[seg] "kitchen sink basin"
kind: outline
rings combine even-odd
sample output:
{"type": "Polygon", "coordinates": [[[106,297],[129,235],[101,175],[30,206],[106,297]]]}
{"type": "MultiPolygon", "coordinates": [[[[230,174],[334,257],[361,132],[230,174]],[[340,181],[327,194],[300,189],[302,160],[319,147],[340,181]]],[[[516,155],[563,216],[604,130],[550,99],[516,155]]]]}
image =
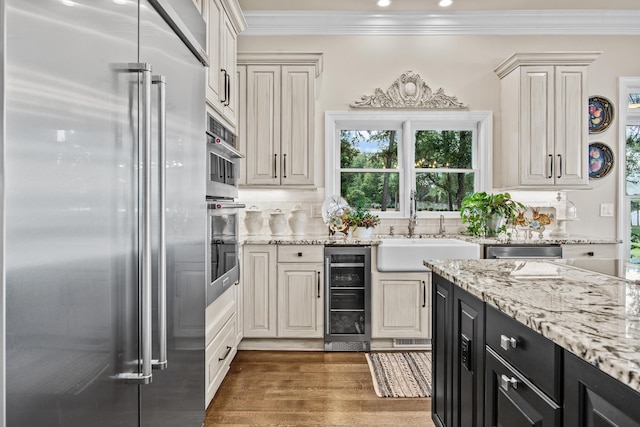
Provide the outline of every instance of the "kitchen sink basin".
{"type": "Polygon", "coordinates": [[[480,245],[455,239],[439,238],[416,238],[414,239],[385,239],[381,240],[377,250],[377,266],[379,271],[393,271],[412,272],[427,271],[422,261],[432,259],[480,259],[480,245]]]}

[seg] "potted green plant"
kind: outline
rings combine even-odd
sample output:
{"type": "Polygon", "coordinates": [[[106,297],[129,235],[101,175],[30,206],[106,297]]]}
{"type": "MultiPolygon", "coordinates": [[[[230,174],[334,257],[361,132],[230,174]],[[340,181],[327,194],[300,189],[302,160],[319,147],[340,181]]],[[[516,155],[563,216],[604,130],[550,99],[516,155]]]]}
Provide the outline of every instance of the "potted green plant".
{"type": "Polygon", "coordinates": [[[525,205],[512,199],[510,193],[506,193],[489,194],[485,192],[477,192],[462,199],[460,214],[463,224],[467,224],[467,232],[476,236],[492,236],[507,231],[507,226],[517,215],[519,211],[526,209],[525,205]]]}
{"type": "Polygon", "coordinates": [[[354,237],[365,238],[370,238],[375,227],[380,223],[380,219],[377,215],[373,215],[368,209],[360,207],[350,208],[347,212],[346,216],[349,227],[353,229],[353,233],[354,237]]]}

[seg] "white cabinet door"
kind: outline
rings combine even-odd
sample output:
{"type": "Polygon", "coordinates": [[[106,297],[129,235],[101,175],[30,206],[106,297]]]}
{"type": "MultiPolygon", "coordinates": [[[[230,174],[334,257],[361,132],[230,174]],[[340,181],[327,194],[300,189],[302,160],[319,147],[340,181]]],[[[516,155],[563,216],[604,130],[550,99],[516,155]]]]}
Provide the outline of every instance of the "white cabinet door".
{"type": "Polygon", "coordinates": [[[323,308],[322,263],[278,263],[278,336],[282,338],[323,338],[323,308]]]}
{"type": "Polygon", "coordinates": [[[226,13],[223,16],[223,24],[220,35],[221,39],[221,69],[223,69],[223,84],[226,85],[223,89],[224,97],[221,101],[222,107],[222,114],[234,128],[237,126],[237,104],[238,106],[237,87],[236,57],[237,51],[237,33],[233,26],[231,21],[226,13]]]}
{"type": "Polygon", "coordinates": [[[243,292],[244,338],[276,337],[277,308],[276,289],[277,272],[276,265],[276,245],[245,245],[244,249],[243,284],[243,292]]]}
{"type": "Polygon", "coordinates": [[[220,0],[206,0],[207,32],[207,45],[206,49],[209,57],[209,66],[207,70],[207,75],[206,98],[208,104],[217,111],[221,112],[221,89],[224,89],[221,83],[225,80],[221,71],[221,57],[220,53],[221,47],[221,40],[220,36],[225,12],[220,0]]]}
{"type": "Polygon", "coordinates": [[[286,185],[313,185],[314,116],[315,82],[314,67],[308,66],[283,66],[281,72],[282,79],[281,114],[281,131],[282,175],[281,184],[286,185]]]}
{"type": "Polygon", "coordinates": [[[588,141],[589,141],[587,116],[585,105],[588,105],[587,79],[587,67],[571,66],[555,66],[555,157],[556,165],[554,171],[555,184],[559,186],[574,187],[588,185],[588,141]]]}
{"type": "Polygon", "coordinates": [[[246,66],[246,91],[247,101],[245,142],[246,146],[246,185],[279,185],[281,173],[281,144],[280,129],[281,109],[280,105],[281,95],[281,75],[279,66],[260,65],[246,66]]]}
{"type": "Polygon", "coordinates": [[[425,339],[431,337],[430,317],[431,313],[431,299],[430,295],[431,279],[431,273],[378,273],[373,275],[372,298],[372,338],[414,338],[425,339]]]}

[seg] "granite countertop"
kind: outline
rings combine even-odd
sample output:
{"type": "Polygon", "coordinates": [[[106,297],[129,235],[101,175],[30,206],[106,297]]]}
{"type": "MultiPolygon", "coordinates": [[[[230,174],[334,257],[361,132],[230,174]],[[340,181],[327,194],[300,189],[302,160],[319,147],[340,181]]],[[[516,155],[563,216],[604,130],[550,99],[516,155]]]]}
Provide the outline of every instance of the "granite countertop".
{"type": "Polygon", "coordinates": [[[454,260],[430,260],[423,263],[434,272],[464,289],[569,351],[634,389],[640,392],[640,284],[611,276],[592,272],[566,264],[566,260],[553,261],[531,260],[466,260],[462,263],[454,260]]]}
{"type": "MultiPolygon", "coordinates": [[[[408,235],[376,235],[369,239],[346,238],[342,236],[330,236],[326,234],[320,235],[310,235],[300,236],[284,235],[280,236],[268,235],[249,235],[241,236],[241,240],[243,244],[282,244],[335,245],[378,245],[382,239],[407,239],[408,235]]],[[[496,238],[483,238],[457,234],[420,234],[412,237],[415,238],[445,238],[449,239],[453,238],[483,245],[510,244],[515,245],[565,244],[616,244],[621,242],[617,239],[595,238],[591,238],[583,236],[570,237],[559,239],[510,240],[506,242],[500,240],[496,238]]]]}

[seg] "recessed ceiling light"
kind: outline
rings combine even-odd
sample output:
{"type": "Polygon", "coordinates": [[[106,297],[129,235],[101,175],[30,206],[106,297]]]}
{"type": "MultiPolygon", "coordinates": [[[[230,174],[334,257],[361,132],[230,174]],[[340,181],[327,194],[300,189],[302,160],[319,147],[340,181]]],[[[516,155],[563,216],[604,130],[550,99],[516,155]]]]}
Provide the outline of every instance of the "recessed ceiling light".
{"type": "Polygon", "coordinates": [[[386,7],[390,5],[391,3],[391,1],[389,0],[378,0],[377,3],[378,6],[382,7],[386,7]]]}
{"type": "Polygon", "coordinates": [[[447,7],[453,4],[453,0],[439,0],[438,5],[438,6],[443,7],[447,7]]]}

